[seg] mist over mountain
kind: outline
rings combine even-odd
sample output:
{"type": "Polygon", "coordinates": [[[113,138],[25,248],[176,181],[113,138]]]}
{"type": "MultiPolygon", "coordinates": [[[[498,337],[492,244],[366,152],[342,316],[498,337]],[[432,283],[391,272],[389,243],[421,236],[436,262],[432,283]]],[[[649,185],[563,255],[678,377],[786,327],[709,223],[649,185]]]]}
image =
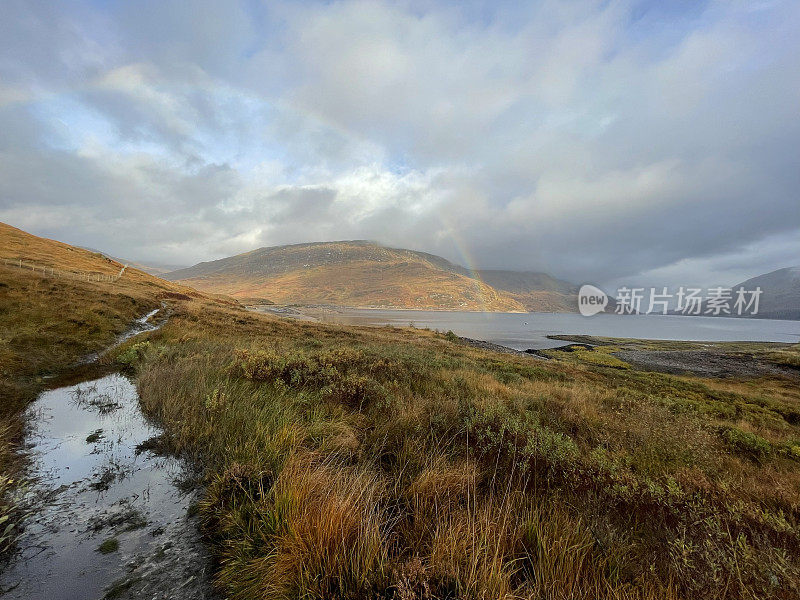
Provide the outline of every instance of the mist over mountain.
{"type": "Polygon", "coordinates": [[[800,266],[794,266],[780,269],[751,278],[733,287],[734,290],[742,288],[746,290],[754,290],[759,287],[762,291],[759,300],[759,309],[757,314],[752,316],[756,318],[773,319],[800,319],[800,266]]]}

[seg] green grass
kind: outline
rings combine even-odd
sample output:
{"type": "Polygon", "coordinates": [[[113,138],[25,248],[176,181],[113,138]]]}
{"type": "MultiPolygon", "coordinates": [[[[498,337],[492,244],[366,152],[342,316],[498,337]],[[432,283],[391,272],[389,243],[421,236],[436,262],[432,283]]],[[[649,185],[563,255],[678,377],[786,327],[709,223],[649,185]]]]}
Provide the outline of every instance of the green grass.
{"type": "Polygon", "coordinates": [[[620,348],[614,345],[603,345],[592,348],[583,348],[579,346],[570,346],[568,351],[560,350],[546,350],[542,353],[551,358],[556,358],[580,364],[584,364],[610,367],[620,369],[626,369],[631,368],[629,364],[613,355],[613,353],[618,351],[620,348]]]}
{"type": "Polygon", "coordinates": [[[139,578],[126,578],[117,581],[109,587],[103,597],[106,600],[115,600],[124,597],[127,592],[141,579],[139,578]]]}
{"type": "Polygon", "coordinates": [[[98,546],[97,551],[102,554],[108,554],[113,553],[118,551],[119,547],[119,541],[115,538],[109,538],[104,541],[98,546]]]}
{"type": "Polygon", "coordinates": [[[795,344],[793,346],[769,353],[765,356],[770,360],[776,364],[796,368],[800,368],[800,344],[795,344]]]}

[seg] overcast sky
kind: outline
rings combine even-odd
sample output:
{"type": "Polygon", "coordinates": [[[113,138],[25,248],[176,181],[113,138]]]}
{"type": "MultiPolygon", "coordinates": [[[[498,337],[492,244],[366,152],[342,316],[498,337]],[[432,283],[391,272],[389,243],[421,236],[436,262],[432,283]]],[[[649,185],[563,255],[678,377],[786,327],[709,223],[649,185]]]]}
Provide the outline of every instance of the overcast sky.
{"type": "Polygon", "coordinates": [[[139,261],[184,265],[275,244],[362,238],[440,254],[467,266],[547,271],[576,282],[636,281],[661,285],[732,283],[800,261],[800,2],[593,1],[547,2],[194,2],[142,1],[47,2],[3,0],[0,21],[0,220],[28,231],[139,261]]]}

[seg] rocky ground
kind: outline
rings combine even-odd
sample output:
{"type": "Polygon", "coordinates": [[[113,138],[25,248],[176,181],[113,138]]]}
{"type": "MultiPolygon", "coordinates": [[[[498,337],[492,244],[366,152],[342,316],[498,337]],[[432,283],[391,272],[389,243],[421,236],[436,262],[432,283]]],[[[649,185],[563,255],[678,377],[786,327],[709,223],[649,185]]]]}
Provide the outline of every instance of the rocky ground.
{"type": "Polygon", "coordinates": [[[796,377],[800,372],[796,369],[778,365],[758,357],[740,353],[727,353],[715,351],[674,351],[623,350],[612,354],[622,360],[640,369],[673,374],[691,374],[706,377],[743,377],[780,376],[796,377]]]}
{"type": "Polygon", "coordinates": [[[796,351],[793,344],[757,342],[695,342],[615,339],[586,336],[547,336],[570,343],[562,347],[547,351],[571,352],[578,348],[589,349],[594,348],[617,358],[640,370],[680,375],[694,375],[702,377],[727,378],[749,378],[773,376],[793,378],[800,378],[800,369],[789,361],[779,359],[784,353],[796,351]]]}

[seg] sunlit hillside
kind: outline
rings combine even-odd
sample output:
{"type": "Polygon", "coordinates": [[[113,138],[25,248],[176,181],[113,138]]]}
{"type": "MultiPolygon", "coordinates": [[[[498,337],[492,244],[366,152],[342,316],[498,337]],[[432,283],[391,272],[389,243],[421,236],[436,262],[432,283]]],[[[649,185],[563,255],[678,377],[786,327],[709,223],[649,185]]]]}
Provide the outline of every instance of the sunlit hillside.
{"type": "Polygon", "coordinates": [[[242,298],[263,298],[279,304],[327,304],[353,306],[504,311],[520,311],[526,308],[510,296],[469,275],[467,270],[434,255],[406,250],[389,248],[365,241],[352,241],[293,245],[259,249],[254,251],[176,271],[166,276],[202,290],[242,298]]]}

